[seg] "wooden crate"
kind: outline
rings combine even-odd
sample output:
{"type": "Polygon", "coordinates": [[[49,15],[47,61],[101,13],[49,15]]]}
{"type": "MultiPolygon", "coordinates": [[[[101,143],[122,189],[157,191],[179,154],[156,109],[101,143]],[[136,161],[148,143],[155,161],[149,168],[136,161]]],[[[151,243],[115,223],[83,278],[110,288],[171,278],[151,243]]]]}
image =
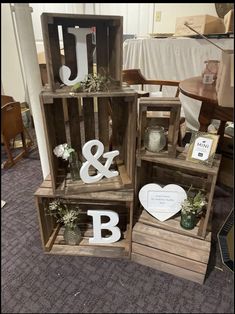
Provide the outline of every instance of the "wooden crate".
{"type": "Polygon", "coordinates": [[[70,93],[61,91],[60,93],[46,92],[41,92],[41,101],[47,144],[52,185],[54,195],[69,195],[78,193],[108,190],[116,190],[134,186],[135,162],[136,132],[137,108],[137,94],[133,91],[129,89],[108,93],[79,93],[72,97],[70,93]],[[104,145],[104,152],[111,150],[118,150],[120,154],[115,158],[113,167],[119,171],[119,176],[108,179],[103,177],[98,183],[86,184],[81,181],[72,181],[68,172],[68,163],[61,160],[54,155],[53,150],[58,144],[69,143],[77,151],[80,158],[83,158],[81,151],[84,143],[93,139],[99,139],[104,145]],[[68,122],[65,123],[63,104],[63,99],[66,99],[68,112],[68,122]],[[78,110],[78,100],[82,100],[83,106],[83,121],[81,121],[78,110]],[[95,112],[94,100],[97,99],[98,105],[98,112],[95,112]]]}
{"type": "Polygon", "coordinates": [[[122,69],[122,55],[123,33],[123,16],[85,15],[69,14],[47,13],[43,13],[41,16],[42,29],[46,60],[49,86],[54,91],[60,86],[62,82],[59,76],[59,70],[62,65],[59,34],[58,28],[61,27],[63,35],[63,44],[65,60],[65,65],[71,69],[71,80],[77,77],[77,65],[74,35],[68,33],[68,27],[91,28],[95,31],[95,43],[91,34],[87,35],[87,54],[88,60],[84,60],[84,62],[88,62],[88,72],[92,74],[94,62],[97,64],[97,71],[99,74],[102,67],[107,74],[115,80],[120,82],[121,87],[122,77],[121,73],[122,69]]]}
{"type": "Polygon", "coordinates": [[[205,15],[198,15],[194,16],[190,16],[178,17],[176,20],[175,32],[174,36],[186,36],[195,35],[195,33],[183,24],[187,22],[189,26],[196,30],[198,32],[205,35],[205,34],[209,34],[224,33],[225,31],[225,26],[223,21],[224,20],[220,18],[215,16],[205,15]]]}
{"type": "Polygon", "coordinates": [[[187,192],[191,184],[196,191],[202,190],[206,194],[207,202],[206,211],[201,216],[198,229],[197,230],[197,237],[200,239],[205,239],[209,220],[212,214],[212,204],[214,193],[216,183],[221,160],[221,155],[216,155],[214,162],[212,167],[199,164],[195,164],[185,160],[186,156],[182,153],[177,156],[177,158],[155,157],[150,156],[143,153],[137,157],[137,171],[136,196],[142,186],[149,183],[155,183],[160,185],[175,184],[179,185],[187,192]]]}
{"type": "Polygon", "coordinates": [[[153,156],[158,156],[175,157],[179,131],[180,123],[180,116],[181,104],[179,98],[167,97],[156,98],[154,97],[144,97],[140,99],[139,106],[139,123],[138,142],[138,146],[137,150],[139,154],[145,153],[146,155],[153,156]],[[167,143],[166,147],[162,152],[156,153],[148,152],[144,147],[144,134],[146,127],[151,126],[163,126],[166,131],[168,131],[167,138],[167,143]]]}
{"type": "Polygon", "coordinates": [[[172,274],[176,276],[203,284],[205,277],[210,253],[211,243],[211,232],[208,232],[205,239],[197,239],[197,231],[200,227],[196,226],[193,230],[185,230],[180,227],[180,217],[174,217],[164,222],[159,222],[144,210],[141,215],[138,222],[134,226],[132,236],[132,249],[131,260],[140,264],[154,268],[158,270],[172,274]]]}
{"type": "Polygon", "coordinates": [[[66,245],[63,239],[63,227],[56,223],[55,218],[47,214],[48,203],[56,199],[53,193],[51,177],[49,175],[35,193],[35,197],[38,214],[42,246],[45,252],[49,254],[74,255],[93,256],[124,258],[130,258],[133,209],[133,189],[128,189],[120,191],[112,191],[75,194],[68,197],[65,196],[60,198],[65,202],[73,203],[81,208],[81,217],[80,222],[78,225],[81,229],[83,238],[79,245],[72,246],[66,245]],[[117,226],[121,229],[121,237],[119,241],[108,244],[91,244],[88,242],[90,237],[93,237],[92,218],[85,213],[90,209],[93,210],[103,209],[115,211],[119,214],[119,222],[117,226]]]}

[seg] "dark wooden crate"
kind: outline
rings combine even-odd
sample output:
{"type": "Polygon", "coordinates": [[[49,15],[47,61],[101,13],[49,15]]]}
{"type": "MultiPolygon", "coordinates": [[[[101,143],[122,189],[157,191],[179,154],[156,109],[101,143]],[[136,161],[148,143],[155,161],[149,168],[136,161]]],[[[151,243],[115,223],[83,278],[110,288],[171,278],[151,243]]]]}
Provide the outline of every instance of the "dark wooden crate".
{"type": "Polygon", "coordinates": [[[221,155],[216,155],[212,168],[201,164],[196,164],[185,160],[186,157],[184,153],[179,154],[176,159],[165,157],[152,157],[143,153],[137,156],[137,169],[136,192],[137,196],[141,187],[149,183],[154,183],[162,185],[173,184],[177,184],[187,191],[191,185],[197,191],[201,190],[206,194],[207,202],[206,211],[201,216],[198,230],[197,231],[197,237],[200,239],[204,239],[208,233],[207,227],[212,215],[212,202],[221,160],[221,155]]]}
{"type": "Polygon", "coordinates": [[[205,277],[210,254],[211,244],[211,232],[208,233],[205,239],[198,239],[197,236],[199,226],[197,226],[192,230],[183,230],[180,226],[180,217],[174,217],[164,222],[160,222],[143,210],[143,211],[138,221],[134,226],[132,234],[132,249],[131,260],[146,266],[154,268],[160,271],[166,272],[176,276],[202,284],[203,284],[205,277]]]}
{"type": "Polygon", "coordinates": [[[131,90],[123,90],[110,93],[101,93],[77,94],[73,97],[68,93],[41,92],[41,101],[47,144],[52,184],[53,191],[55,195],[59,195],[108,190],[116,190],[128,187],[133,187],[134,182],[135,164],[136,132],[137,108],[137,94],[131,90]],[[93,139],[99,139],[104,145],[105,152],[112,150],[119,150],[120,154],[114,158],[114,166],[119,172],[119,176],[110,179],[104,178],[96,183],[86,184],[81,181],[71,181],[69,175],[68,170],[68,163],[62,161],[54,155],[53,150],[58,144],[69,143],[77,151],[79,156],[83,159],[82,152],[83,143],[93,139]],[[79,98],[83,103],[83,121],[81,121],[78,110],[78,102],[79,98]],[[65,122],[63,106],[64,99],[66,100],[68,111],[68,123],[65,122]],[[94,103],[97,99],[98,112],[96,114],[94,103]]]}
{"type": "Polygon", "coordinates": [[[57,224],[55,218],[49,215],[47,209],[49,203],[57,198],[53,194],[51,178],[48,176],[35,193],[35,197],[38,214],[42,246],[45,252],[49,254],[76,255],[110,257],[118,257],[130,258],[131,250],[131,237],[133,214],[133,196],[134,194],[132,189],[128,189],[120,191],[112,191],[74,194],[68,197],[65,196],[60,198],[65,202],[73,203],[81,208],[81,219],[78,225],[81,229],[83,238],[79,245],[71,246],[65,244],[63,237],[63,226],[57,224]],[[115,211],[119,214],[119,222],[117,226],[121,229],[121,237],[119,241],[108,244],[89,244],[88,239],[93,236],[92,217],[87,215],[86,211],[90,209],[103,210],[103,209],[115,211]]]}
{"type": "Polygon", "coordinates": [[[93,74],[93,66],[96,62],[97,68],[97,73],[101,73],[101,68],[105,69],[106,74],[110,76],[115,80],[120,82],[120,87],[122,82],[122,77],[121,73],[122,69],[122,55],[123,33],[123,16],[85,15],[50,13],[42,13],[41,19],[46,60],[49,86],[54,92],[62,83],[59,76],[59,70],[62,64],[61,54],[59,41],[58,26],[62,27],[64,52],[65,60],[65,65],[71,69],[71,75],[70,79],[76,78],[77,72],[77,66],[74,36],[67,31],[67,27],[91,28],[95,28],[95,35],[96,39],[94,45],[91,34],[87,35],[87,52],[88,60],[84,60],[84,62],[88,62],[88,72],[93,74]],[[94,59],[94,48],[96,57],[94,59]]]}
{"type": "Polygon", "coordinates": [[[178,138],[180,123],[180,116],[181,104],[179,98],[171,97],[170,98],[166,97],[157,98],[153,97],[144,97],[140,99],[139,106],[139,123],[138,146],[138,153],[144,152],[149,155],[156,156],[176,157],[176,150],[178,138]],[[144,135],[146,128],[151,125],[152,126],[163,126],[166,132],[168,130],[167,139],[167,145],[163,150],[158,153],[154,153],[147,151],[144,147],[144,135]]]}

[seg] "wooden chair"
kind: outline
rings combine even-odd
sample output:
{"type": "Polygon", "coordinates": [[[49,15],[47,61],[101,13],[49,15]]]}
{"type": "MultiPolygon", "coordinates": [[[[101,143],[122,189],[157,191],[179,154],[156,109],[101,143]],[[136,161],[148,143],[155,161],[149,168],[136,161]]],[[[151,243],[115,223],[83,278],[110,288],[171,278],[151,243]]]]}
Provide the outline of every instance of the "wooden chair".
{"type": "MultiPolygon", "coordinates": [[[[141,69],[128,69],[122,71],[122,76],[123,82],[125,82],[129,85],[141,85],[141,91],[137,91],[138,95],[138,98],[143,97],[149,97],[150,93],[144,90],[145,89],[145,85],[155,85],[159,86],[159,91],[162,92],[164,86],[169,86],[176,87],[176,90],[173,96],[174,97],[178,97],[180,92],[179,87],[179,81],[167,80],[149,80],[144,77],[140,70],[141,69]]],[[[178,145],[182,147],[182,141],[184,136],[186,132],[186,127],[185,118],[181,116],[180,123],[180,129],[178,141],[178,145]]],[[[148,117],[149,119],[148,125],[153,124],[154,124],[154,119],[158,118],[158,122],[160,122],[164,127],[166,124],[166,118],[169,118],[169,114],[163,113],[163,118],[159,119],[159,116],[154,116],[151,112],[148,117]]]]}
{"type": "Polygon", "coordinates": [[[7,168],[12,166],[23,157],[28,154],[28,148],[26,142],[26,134],[30,137],[29,147],[33,144],[31,137],[24,126],[21,113],[21,106],[19,102],[14,102],[14,101],[1,106],[1,133],[4,145],[5,150],[8,158],[3,164],[3,168],[7,168]],[[13,158],[12,152],[11,141],[15,139],[19,134],[21,137],[22,143],[22,147],[23,151],[22,151],[13,158]]]}
{"type": "MultiPolygon", "coordinates": [[[[122,71],[122,76],[123,82],[125,82],[129,85],[141,85],[141,90],[144,92],[144,89],[145,85],[156,85],[160,86],[159,91],[162,91],[164,85],[165,86],[173,86],[177,87],[174,97],[178,97],[179,93],[179,81],[163,80],[147,80],[143,75],[140,70],[141,69],[128,69],[122,71]]],[[[143,93],[145,94],[141,93],[137,96],[141,97],[144,96],[144,97],[149,96],[149,92],[143,93]]]]}
{"type": "Polygon", "coordinates": [[[8,103],[13,102],[14,102],[14,98],[12,96],[2,95],[1,96],[1,107],[2,107],[8,103]]]}

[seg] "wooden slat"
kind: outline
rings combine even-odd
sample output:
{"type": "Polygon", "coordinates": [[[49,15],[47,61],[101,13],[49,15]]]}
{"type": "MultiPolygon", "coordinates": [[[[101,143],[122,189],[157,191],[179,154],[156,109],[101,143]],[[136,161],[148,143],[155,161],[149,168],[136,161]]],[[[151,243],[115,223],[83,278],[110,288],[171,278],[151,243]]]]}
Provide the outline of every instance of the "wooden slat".
{"type": "Polygon", "coordinates": [[[205,276],[204,274],[199,273],[195,272],[179,267],[173,265],[167,264],[161,261],[158,261],[149,257],[146,257],[132,252],[131,256],[131,260],[137,263],[156,269],[160,271],[166,272],[179,277],[196,282],[200,284],[203,284],[205,276]]]}
{"type": "Polygon", "coordinates": [[[136,157],[136,147],[137,127],[137,94],[136,96],[128,101],[128,118],[126,130],[126,159],[125,161],[127,173],[131,179],[132,182],[134,182],[135,171],[136,157]]]}
{"type": "MultiPolygon", "coordinates": [[[[53,90],[54,89],[55,89],[57,85],[61,83],[61,81],[59,75],[59,70],[61,66],[61,58],[59,40],[58,29],[57,25],[49,24],[48,25],[48,34],[49,40],[50,54],[48,55],[47,53],[45,54],[46,58],[47,70],[49,74],[49,83],[53,90]],[[48,57],[50,58],[52,59],[48,59],[48,57]]],[[[44,42],[45,44],[45,39],[44,42]]]]}
{"type": "Polygon", "coordinates": [[[50,172],[52,184],[53,191],[55,191],[56,187],[56,180],[58,169],[58,161],[57,157],[53,154],[53,150],[57,144],[56,139],[55,129],[53,124],[54,122],[54,118],[52,108],[52,104],[50,104],[44,103],[46,104],[41,103],[42,113],[43,119],[43,123],[46,136],[47,151],[49,159],[50,172]]]}
{"type": "Polygon", "coordinates": [[[63,104],[62,99],[54,99],[54,104],[50,106],[52,106],[54,120],[52,121],[50,121],[50,123],[54,123],[53,128],[54,126],[55,130],[57,145],[65,143],[67,143],[65,127],[64,112],[63,108],[63,104]]]}
{"type": "Polygon", "coordinates": [[[69,116],[69,125],[71,144],[72,148],[74,148],[78,153],[81,159],[81,149],[82,151],[81,139],[80,122],[78,106],[78,99],[74,98],[70,98],[72,99],[67,99],[68,112],[69,116]]]}
{"type": "MultiPolygon", "coordinates": [[[[157,228],[164,229],[181,234],[186,235],[191,237],[200,238],[198,235],[198,231],[199,227],[197,225],[193,228],[195,229],[189,230],[183,229],[180,225],[180,216],[171,218],[163,222],[158,221],[157,219],[153,217],[148,213],[144,210],[143,211],[139,219],[139,223],[140,222],[157,228]]],[[[206,237],[205,240],[209,242],[211,241],[211,233],[209,232],[206,237]]]]}
{"type": "Polygon", "coordinates": [[[35,201],[37,210],[39,224],[41,240],[42,242],[42,246],[44,247],[47,242],[49,237],[46,226],[45,221],[44,211],[42,206],[41,199],[42,198],[35,197],[35,201]]]}
{"type": "Polygon", "coordinates": [[[192,260],[166,252],[162,250],[155,249],[150,247],[141,245],[142,244],[133,243],[132,246],[132,252],[138,254],[160,261],[164,262],[164,263],[173,265],[190,270],[203,274],[205,274],[207,269],[207,264],[192,260]]]}
{"type": "Polygon", "coordinates": [[[177,233],[162,229],[152,227],[141,223],[137,223],[134,227],[133,231],[141,233],[147,236],[153,236],[157,238],[157,239],[161,238],[161,240],[165,240],[170,241],[176,245],[180,244],[186,246],[184,247],[189,247],[201,250],[208,252],[209,249],[210,251],[210,242],[199,239],[194,238],[189,236],[177,233]]]}
{"type": "Polygon", "coordinates": [[[109,149],[109,100],[106,98],[99,98],[98,101],[98,124],[99,136],[99,140],[103,143],[105,151],[107,152],[109,149]]]}
{"type": "Polygon", "coordinates": [[[113,258],[119,258],[128,257],[128,254],[124,249],[120,248],[100,248],[88,246],[70,246],[54,245],[51,250],[49,254],[69,255],[88,256],[104,257],[113,258]]]}
{"type": "Polygon", "coordinates": [[[71,87],[67,86],[65,86],[55,91],[51,91],[47,89],[43,90],[42,94],[44,101],[49,101],[47,100],[52,98],[50,97],[57,98],[70,98],[77,97],[75,98],[95,97],[100,98],[100,97],[104,98],[117,97],[135,97],[136,93],[134,89],[124,87],[116,90],[111,91],[113,92],[108,91],[98,92],[87,92],[75,93],[71,93],[71,87]]]}
{"type": "Polygon", "coordinates": [[[216,176],[209,176],[209,180],[211,183],[211,187],[209,191],[209,194],[207,198],[208,200],[206,208],[206,213],[204,222],[202,230],[202,233],[198,235],[202,235],[204,237],[206,236],[207,228],[207,227],[209,220],[211,209],[214,193],[217,178],[217,174],[216,176]]]}
{"type": "Polygon", "coordinates": [[[54,229],[49,238],[44,248],[46,252],[47,251],[50,251],[57,236],[60,226],[58,224],[54,229]]]}
{"type": "Polygon", "coordinates": [[[96,49],[97,69],[97,73],[101,73],[102,75],[106,74],[107,76],[108,72],[108,28],[106,23],[100,23],[96,30],[96,49]]]}
{"type": "MultiPolygon", "coordinates": [[[[176,159],[165,157],[160,157],[145,151],[146,152],[141,152],[140,156],[137,156],[137,158],[141,158],[141,160],[144,160],[161,164],[166,165],[177,167],[183,169],[191,170],[197,172],[205,174],[209,174],[216,175],[218,172],[219,164],[215,162],[213,166],[211,167],[198,163],[193,163],[185,160],[185,154],[179,154],[176,159]]],[[[217,158],[220,158],[217,154],[217,158]]]]}
{"type": "Polygon", "coordinates": [[[109,30],[109,75],[114,79],[118,81],[120,81],[120,85],[121,85],[122,79],[122,75],[121,71],[123,63],[122,61],[123,57],[122,47],[123,39],[123,21],[121,16],[121,22],[119,25],[111,27],[110,25],[109,30]]]}
{"type": "Polygon", "coordinates": [[[204,263],[208,263],[209,257],[209,248],[208,251],[197,249],[191,246],[187,246],[183,244],[175,243],[171,241],[159,238],[157,238],[157,240],[155,236],[145,235],[144,233],[140,233],[135,231],[133,231],[132,236],[132,242],[138,243],[144,245],[168,252],[174,254],[187,258],[204,263]]]}
{"type": "Polygon", "coordinates": [[[169,125],[168,134],[168,155],[173,158],[176,157],[176,148],[178,140],[179,129],[180,125],[180,107],[178,106],[171,108],[169,125]]]}
{"type": "Polygon", "coordinates": [[[78,193],[85,193],[102,191],[117,190],[118,190],[124,187],[120,178],[120,176],[115,176],[117,177],[109,178],[104,178],[100,181],[96,183],[85,184],[82,180],[76,181],[67,180],[65,189],[65,193],[68,195],[78,193]]]}
{"type": "Polygon", "coordinates": [[[84,98],[83,101],[83,108],[84,120],[85,138],[85,142],[95,139],[95,128],[94,111],[94,107],[93,98],[84,98]]]}

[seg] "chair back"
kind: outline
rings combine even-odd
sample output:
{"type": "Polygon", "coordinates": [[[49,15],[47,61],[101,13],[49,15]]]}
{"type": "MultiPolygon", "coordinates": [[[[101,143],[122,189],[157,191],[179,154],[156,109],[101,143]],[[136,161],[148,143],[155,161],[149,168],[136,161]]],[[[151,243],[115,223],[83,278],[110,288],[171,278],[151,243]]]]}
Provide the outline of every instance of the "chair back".
{"type": "Polygon", "coordinates": [[[160,86],[159,90],[162,91],[163,86],[173,86],[177,87],[174,98],[179,96],[179,81],[167,80],[149,80],[144,77],[140,70],[141,69],[128,69],[122,71],[122,76],[123,82],[125,82],[130,85],[141,85],[141,90],[143,91],[144,89],[144,85],[156,85],[160,86]]]}
{"type": "Polygon", "coordinates": [[[19,102],[10,102],[1,107],[1,131],[6,140],[14,139],[17,135],[23,132],[24,128],[21,112],[21,106],[19,102]]]}
{"type": "Polygon", "coordinates": [[[14,102],[14,101],[13,97],[5,95],[1,95],[1,107],[2,107],[6,104],[10,102],[14,102]]]}

